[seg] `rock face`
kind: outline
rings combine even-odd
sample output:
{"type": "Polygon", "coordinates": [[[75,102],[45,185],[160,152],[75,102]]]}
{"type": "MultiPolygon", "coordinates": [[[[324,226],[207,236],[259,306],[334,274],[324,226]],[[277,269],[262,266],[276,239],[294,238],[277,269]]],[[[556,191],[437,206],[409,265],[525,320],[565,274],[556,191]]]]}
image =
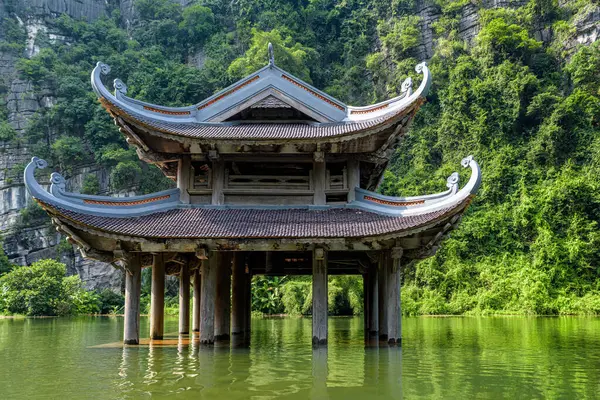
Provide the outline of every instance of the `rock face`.
{"type": "MultiPolygon", "coordinates": [[[[120,290],[123,273],[110,265],[83,259],[78,252],[65,245],[61,238],[45,219],[23,228],[20,223],[20,213],[31,201],[22,183],[22,170],[33,154],[25,145],[0,142],[0,230],[4,238],[4,249],[12,262],[25,265],[43,258],[59,258],[67,265],[69,274],[78,274],[88,288],[120,290]]],[[[0,0],[0,18],[14,18],[28,31],[25,56],[30,57],[39,52],[38,37],[41,33],[51,41],[64,41],[69,40],[53,30],[45,21],[66,14],[74,18],[92,21],[109,14],[112,9],[120,10],[124,29],[128,29],[136,23],[134,0],[0,0]]],[[[19,78],[15,72],[16,55],[0,52],[0,83],[6,90],[1,99],[8,111],[8,121],[19,134],[23,134],[30,119],[40,109],[54,105],[54,96],[49,89],[35,88],[32,83],[19,78]]],[[[459,37],[471,44],[480,30],[479,13],[480,8],[519,7],[527,2],[523,0],[482,0],[468,3],[457,11],[459,37]]],[[[419,60],[426,60],[432,57],[436,45],[433,25],[442,15],[441,8],[432,0],[415,0],[415,12],[420,18],[421,41],[413,56],[419,60]]],[[[576,32],[565,44],[566,51],[579,44],[589,44],[597,40],[600,34],[600,6],[591,5],[577,12],[571,22],[576,32]]],[[[77,191],[82,185],[84,177],[88,174],[96,174],[103,194],[109,194],[109,177],[107,171],[98,165],[90,165],[73,172],[67,182],[68,190],[77,191]]],[[[201,50],[189,57],[188,63],[199,67],[203,65],[205,55],[201,50]]],[[[539,40],[548,41],[553,37],[549,29],[541,30],[535,34],[539,40]]],[[[572,0],[561,0],[560,5],[567,8],[572,0]]],[[[174,0],[185,6],[192,0],[174,0]]]]}

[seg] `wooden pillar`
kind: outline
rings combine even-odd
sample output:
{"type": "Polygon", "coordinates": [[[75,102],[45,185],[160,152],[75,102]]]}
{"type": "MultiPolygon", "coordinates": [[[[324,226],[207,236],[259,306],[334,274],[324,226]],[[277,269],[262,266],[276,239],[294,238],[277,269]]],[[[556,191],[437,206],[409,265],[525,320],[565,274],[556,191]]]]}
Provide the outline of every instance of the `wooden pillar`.
{"type": "Polygon", "coordinates": [[[164,257],[162,253],[158,253],[153,256],[151,291],[150,333],[150,338],[153,340],[162,340],[164,333],[164,306],[165,284],[165,268],[164,257]]]}
{"type": "Polygon", "coordinates": [[[368,281],[369,277],[367,272],[362,274],[363,282],[363,317],[364,321],[363,326],[364,338],[368,340],[370,327],[369,323],[370,319],[369,310],[370,306],[369,295],[369,286],[368,281]]]}
{"type": "Polygon", "coordinates": [[[215,306],[215,341],[225,341],[230,339],[230,326],[231,276],[231,258],[232,254],[223,252],[220,258],[220,262],[217,268],[217,280],[215,306]]]}
{"type": "Polygon", "coordinates": [[[252,302],[252,289],[251,285],[252,281],[252,271],[249,267],[245,272],[245,291],[244,296],[245,302],[244,325],[244,339],[246,343],[250,343],[251,331],[251,324],[252,302]]]}
{"type": "Polygon", "coordinates": [[[126,280],[125,284],[124,337],[124,344],[139,344],[140,307],[141,279],[141,267],[139,255],[134,253],[127,256],[125,262],[125,276],[126,280]]]}
{"type": "Polygon", "coordinates": [[[179,278],[179,334],[189,334],[190,310],[189,311],[190,297],[190,280],[189,267],[187,261],[181,268],[179,278]]]}
{"type": "Polygon", "coordinates": [[[214,343],[214,320],[215,304],[216,290],[217,268],[221,252],[209,252],[208,260],[203,260],[201,268],[201,293],[200,332],[200,342],[203,344],[210,344],[214,343]]]}
{"type": "Polygon", "coordinates": [[[328,291],[327,268],[327,255],[325,249],[317,247],[313,251],[313,257],[312,296],[312,338],[313,346],[323,345],[327,344],[328,329],[327,325],[328,311],[328,291]]]}
{"type": "Polygon", "coordinates": [[[317,205],[322,205],[326,204],[326,197],[325,193],[326,181],[326,166],[323,152],[318,151],[314,153],[313,172],[312,176],[313,184],[314,195],[314,199],[313,203],[317,205]]]}
{"type": "Polygon", "coordinates": [[[349,189],[348,196],[348,202],[355,201],[355,193],[354,189],[360,186],[360,174],[359,161],[355,158],[350,158],[347,162],[347,173],[348,191],[349,189]]]}
{"type": "Polygon", "coordinates": [[[212,205],[219,205],[224,203],[223,187],[224,183],[225,175],[225,167],[224,163],[223,158],[218,156],[215,151],[215,155],[208,155],[212,160],[212,177],[211,181],[212,191],[212,205]]]}
{"type": "Polygon", "coordinates": [[[379,326],[379,308],[378,285],[378,265],[371,265],[368,272],[368,280],[369,302],[369,337],[374,338],[378,338],[379,326]]]}
{"type": "Polygon", "coordinates": [[[246,300],[245,296],[246,290],[245,253],[241,252],[236,252],[233,258],[232,281],[232,297],[231,320],[231,333],[232,337],[243,336],[245,332],[245,326],[246,300]]]}
{"type": "Polygon", "coordinates": [[[380,254],[378,281],[379,317],[378,316],[379,324],[379,339],[382,341],[388,341],[388,336],[387,299],[387,279],[390,259],[391,259],[389,252],[385,251],[380,254]]]}
{"type": "Polygon", "coordinates": [[[190,175],[191,173],[191,159],[189,155],[182,155],[182,158],[178,161],[177,178],[177,188],[180,189],[180,198],[181,202],[186,203],[190,203],[190,197],[188,191],[191,179],[190,175]]]}
{"type": "MultiPolygon", "coordinates": [[[[201,295],[201,280],[200,267],[199,267],[193,271],[193,298],[192,321],[192,332],[200,332],[200,317],[201,295]]],[[[201,260],[202,263],[206,260],[201,260]]]]}
{"type": "Polygon", "coordinates": [[[391,257],[391,262],[389,266],[387,280],[387,299],[388,337],[388,344],[401,344],[401,316],[400,281],[400,265],[403,249],[399,247],[392,248],[391,257]]]}

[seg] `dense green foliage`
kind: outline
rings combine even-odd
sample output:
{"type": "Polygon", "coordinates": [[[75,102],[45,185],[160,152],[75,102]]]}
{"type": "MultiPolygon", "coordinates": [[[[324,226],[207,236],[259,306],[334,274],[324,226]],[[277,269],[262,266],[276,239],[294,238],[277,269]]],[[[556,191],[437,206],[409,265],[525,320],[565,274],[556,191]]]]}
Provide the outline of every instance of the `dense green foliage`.
{"type": "Polygon", "coordinates": [[[0,277],[0,312],[29,315],[64,315],[96,313],[100,311],[101,302],[98,295],[83,288],[81,280],[78,276],[72,276],[66,277],[66,266],[53,260],[42,260],[34,263],[30,266],[16,266],[9,272],[0,277]]]}
{"type": "MultiPolygon", "coordinates": [[[[466,1],[436,0],[441,16],[434,23],[434,53],[429,63],[435,81],[427,104],[420,110],[412,130],[397,150],[380,190],[387,194],[413,195],[437,191],[465,155],[473,154],[483,167],[483,185],[461,225],[434,258],[403,268],[403,310],[411,314],[512,312],[525,313],[600,313],[600,152],[599,115],[600,45],[567,47],[573,40],[573,23],[596,6],[585,0],[558,6],[556,1],[533,0],[516,9],[501,8],[479,11],[480,31],[469,45],[460,38],[459,23],[466,1]],[[535,37],[542,29],[551,32],[553,40],[542,44],[535,37]]],[[[169,0],[136,0],[140,20],[126,31],[117,9],[109,17],[90,24],[63,16],[50,22],[69,39],[67,45],[38,39],[43,48],[37,56],[19,61],[18,68],[23,77],[32,80],[39,89],[57,93],[56,106],[40,111],[28,128],[26,139],[38,155],[48,158],[67,173],[75,166],[94,160],[110,169],[113,189],[137,188],[141,192],[156,191],[168,185],[159,171],[138,161],[89,89],[89,73],[98,59],[112,65],[112,76],[127,81],[130,96],[160,104],[181,105],[197,102],[267,63],[266,43],[273,42],[278,64],[348,103],[364,104],[396,95],[404,78],[413,71],[420,50],[422,22],[410,0],[387,2],[376,0],[339,2],[316,0],[301,3],[284,1],[196,2],[185,8],[169,0]]],[[[263,277],[253,283],[264,296],[254,302],[256,309],[265,312],[307,313],[310,309],[310,284],[302,279],[286,279],[282,283],[263,277]]],[[[330,295],[340,299],[329,303],[359,313],[362,288],[355,278],[330,284],[330,295]]],[[[24,31],[10,18],[1,23],[6,48],[23,48],[24,31]]],[[[18,140],[6,123],[0,126],[0,140],[18,140]]],[[[100,188],[91,177],[82,189],[89,194],[100,188]]]]}

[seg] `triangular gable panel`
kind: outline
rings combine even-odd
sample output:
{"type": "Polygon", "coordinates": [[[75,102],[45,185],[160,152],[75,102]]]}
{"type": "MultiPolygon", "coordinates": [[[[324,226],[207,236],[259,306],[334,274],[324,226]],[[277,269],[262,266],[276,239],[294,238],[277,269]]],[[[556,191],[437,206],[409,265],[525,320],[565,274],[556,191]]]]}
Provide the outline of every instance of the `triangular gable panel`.
{"type": "Polygon", "coordinates": [[[293,108],[319,122],[326,123],[343,121],[347,114],[347,106],[335,99],[273,65],[269,65],[210,97],[197,105],[198,113],[197,119],[202,122],[221,122],[260,101],[270,96],[289,105],[293,108]]]}

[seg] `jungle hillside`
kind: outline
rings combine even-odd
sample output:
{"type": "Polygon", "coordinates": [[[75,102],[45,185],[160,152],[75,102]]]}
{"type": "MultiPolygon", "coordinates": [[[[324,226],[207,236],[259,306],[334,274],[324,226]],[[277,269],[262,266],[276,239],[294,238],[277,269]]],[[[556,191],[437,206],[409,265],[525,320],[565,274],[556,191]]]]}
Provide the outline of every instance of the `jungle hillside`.
{"type": "MultiPolygon", "coordinates": [[[[48,104],[36,111],[21,130],[10,120],[7,104],[0,104],[0,141],[48,160],[52,169],[60,171],[67,177],[81,165],[93,163],[108,170],[109,191],[129,190],[141,194],[166,189],[173,184],[156,168],[139,161],[92,92],[88,76],[98,60],[111,65],[111,80],[118,77],[127,83],[129,96],[154,103],[181,106],[198,102],[268,63],[267,44],[273,42],[276,64],[348,104],[365,105],[399,95],[401,82],[408,76],[418,79],[413,67],[426,58],[433,77],[433,86],[411,129],[394,154],[379,190],[384,194],[408,196],[443,191],[446,177],[456,170],[466,182],[459,160],[472,154],[482,167],[483,184],[461,223],[433,257],[402,268],[402,306],[405,314],[600,314],[600,42],[579,43],[580,23],[600,14],[600,6],[593,0],[556,1],[552,0],[508,1],[491,5],[481,0],[392,0],[245,0],[234,2],[203,0],[180,3],[169,0],[134,0],[135,19],[124,18],[115,0],[110,0],[105,15],[93,21],[62,15],[49,17],[44,22],[53,32],[39,31],[33,44],[28,31],[7,2],[0,28],[1,50],[15,58],[17,74],[40,94],[48,94],[48,104]],[[467,35],[464,30],[465,10],[472,12],[475,27],[467,35]]],[[[263,278],[253,284],[265,294],[254,297],[256,311],[307,313],[309,280],[263,278]]],[[[336,278],[330,297],[333,306],[360,313],[362,285],[357,278],[336,278]]],[[[18,223],[24,228],[47,217],[33,204],[21,210],[18,223]]],[[[96,175],[88,175],[77,189],[90,194],[106,192],[96,175]]],[[[7,259],[0,273],[11,274],[7,259]]],[[[83,297],[77,283],[70,293],[83,297]]],[[[24,166],[16,166],[12,172],[17,177],[24,166]]],[[[10,89],[5,85],[0,88],[4,97],[10,89]]]]}

